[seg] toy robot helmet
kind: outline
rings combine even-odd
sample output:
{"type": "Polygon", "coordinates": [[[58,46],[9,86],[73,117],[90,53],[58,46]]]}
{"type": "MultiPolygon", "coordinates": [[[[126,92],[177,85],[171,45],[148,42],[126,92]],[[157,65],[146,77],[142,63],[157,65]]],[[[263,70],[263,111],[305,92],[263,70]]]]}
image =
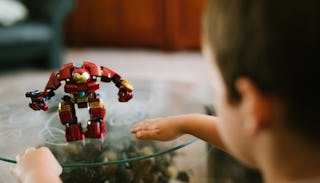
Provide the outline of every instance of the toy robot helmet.
{"type": "Polygon", "coordinates": [[[74,81],[79,84],[84,83],[85,83],[89,80],[90,76],[90,75],[85,69],[81,68],[78,68],[74,70],[72,76],[74,81]]]}

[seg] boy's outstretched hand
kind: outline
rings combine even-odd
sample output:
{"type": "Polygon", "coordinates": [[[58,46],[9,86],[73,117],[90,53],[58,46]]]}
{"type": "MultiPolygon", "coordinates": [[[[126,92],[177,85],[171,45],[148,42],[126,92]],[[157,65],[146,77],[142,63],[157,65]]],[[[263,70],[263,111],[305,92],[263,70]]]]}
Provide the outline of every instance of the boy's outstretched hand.
{"type": "Polygon", "coordinates": [[[217,128],[217,124],[218,118],[215,116],[194,113],[190,114],[185,114],[174,116],[164,117],[166,118],[149,119],[142,121],[134,125],[131,130],[131,133],[134,133],[138,139],[145,140],[156,140],[165,141],[172,140],[184,134],[189,134],[201,139],[222,149],[226,149],[225,148],[224,144],[220,138],[217,128]]]}
{"type": "Polygon", "coordinates": [[[175,117],[168,117],[166,118],[148,119],[140,122],[134,125],[130,131],[135,134],[138,139],[145,140],[156,140],[165,141],[172,140],[182,135],[183,133],[180,125],[179,120],[176,120],[175,117]]]}

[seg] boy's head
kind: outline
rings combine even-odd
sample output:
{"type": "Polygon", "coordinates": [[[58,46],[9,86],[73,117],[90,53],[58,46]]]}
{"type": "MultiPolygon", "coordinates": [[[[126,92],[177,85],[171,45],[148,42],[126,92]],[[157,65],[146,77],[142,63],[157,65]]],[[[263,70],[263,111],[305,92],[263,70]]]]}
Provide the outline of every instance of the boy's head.
{"type": "MultiPolygon", "coordinates": [[[[280,120],[290,130],[307,141],[317,142],[320,137],[320,112],[317,107],[320,105],[320,91],[318,85],[320,76],[320,72],[317,64],[320,60],[320,1],[316,0],[304,1],[280,0],[209,0],[207,10],[204,19],[204,28],[203,33],[204,47],[209,48],[212,56],[221,74],[225,86],[227,103],[236,106],[242,102],[245,97],[242,92],[243,86],[241,85],[243,77],[252,84],[260,96],[271,101],[277,101],[282,110],[278,117],[281,116],[280,120]]],[[[269,112],[275,109],[268,109],[269,112]]]]}

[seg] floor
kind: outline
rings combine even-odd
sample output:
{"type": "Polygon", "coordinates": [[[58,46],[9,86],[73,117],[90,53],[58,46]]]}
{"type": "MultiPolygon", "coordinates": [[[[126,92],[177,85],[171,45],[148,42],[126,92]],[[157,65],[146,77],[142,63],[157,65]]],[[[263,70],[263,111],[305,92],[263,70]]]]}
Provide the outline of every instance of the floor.
{"type": "MultiPolygon", "coordinates": [[[[88,60],[100,65],[106,66],[121,74],[124,78],[131,79],[147,79],[156,81],[179,81],[204,86],[208,86],[208,73],[207,66],[199,52],[166,52],[154,50],[149,50],[133,49],[127,50],[108,48],[110,49],[80,48],[82,49],[69,48],[65,54],[65,62],[80,62],[88,60]]],[[[0,76],[0,82],[2,86],[0,92],[0,98],[2,103],[11,103],[20,100],[25,100],[21,93],[17,92],[17,88],[42,88],[48,79],[49,71],[29,70],[13,73],[7,73],[0,76]],[[3,89],[4,85],[6,89],[3,89]]],[[[180,150],[183,155],[177,162],[178,166],[182,168],[190,171],[192,175],[191,182],[200,183],[204,183],[208,182],[207,177],[207,166],[206,162],[207,148],[204,142],[199,140],[194,143],[180,150]]],[[[0,162],[0,183],[12,182],[12,178],[9,173],[8,169],[11,164],[0,162]]],[[[210,100],[206,96],[198,96],[198,99],[207,104],[210,100]]]]}

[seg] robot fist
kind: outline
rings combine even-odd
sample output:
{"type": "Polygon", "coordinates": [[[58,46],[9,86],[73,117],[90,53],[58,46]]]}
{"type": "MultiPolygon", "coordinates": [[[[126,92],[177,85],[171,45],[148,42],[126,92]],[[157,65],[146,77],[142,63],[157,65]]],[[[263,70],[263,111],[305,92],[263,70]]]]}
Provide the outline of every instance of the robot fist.
{"type": "Polygon", "coordinates": [[[133,96],[132,94],[133,88],[129,81],[125,80],[122,80],[121,83],[121,87],[120,85],[118,94],[119,98],[119,101],[122,102],[126,102],[130,100],[133,96]]]}
{"type": "Polygon", "coordinates": [[[46,111],[48,110],[48,106],[47,103],[43,97],[40,97],[38,98],[31,101],[33,102],[29,103],[29,107],[33,109],[34,110],[42,110],[46,111]]]}
{"type": "Polygon", "coordinates": [[[42,110],[47,111],[48,109],[48,105],[45,98],[44,97],[42,92],[36,91],[31,91],[33,92],[28,92],[25,94],[27,98],[31,98],[31,103],[29,103],[29,107],[33,109],[34,110],[42,110]]]}

